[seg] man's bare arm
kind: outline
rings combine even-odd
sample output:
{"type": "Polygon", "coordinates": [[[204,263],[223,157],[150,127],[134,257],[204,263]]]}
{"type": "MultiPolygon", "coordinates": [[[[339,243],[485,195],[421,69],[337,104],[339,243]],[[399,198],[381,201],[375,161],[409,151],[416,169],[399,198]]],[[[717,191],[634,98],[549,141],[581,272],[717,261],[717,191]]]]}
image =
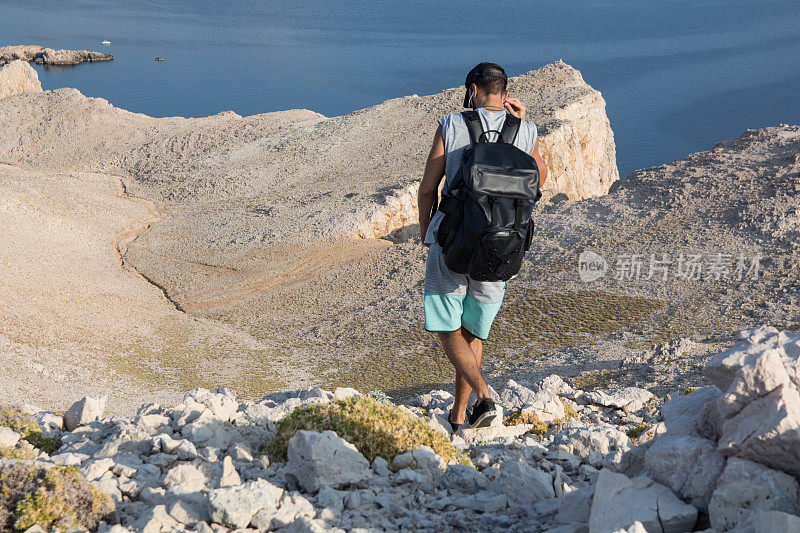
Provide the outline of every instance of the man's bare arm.
{"type": "Polygon", "coordinates": [[[531,155],[535,160],[539,170],[540,178],[539,187],[543,187],[548,175],[548,170],[538,150],[539,146],[539,139],[538,136],[535,145],[531,155]]]}
{"type": "Polygon", "coordinates": [[[420,235],[421,240],[423,243],[432,214],[432,209],[437,197],[439,185],[445,172],[445,162],[446,164],[444,145],[441,125],[439,125],[435,134],[432,146],[427,159],[422,181],[421,181],[418,192],[418,200],[420,235]]]}

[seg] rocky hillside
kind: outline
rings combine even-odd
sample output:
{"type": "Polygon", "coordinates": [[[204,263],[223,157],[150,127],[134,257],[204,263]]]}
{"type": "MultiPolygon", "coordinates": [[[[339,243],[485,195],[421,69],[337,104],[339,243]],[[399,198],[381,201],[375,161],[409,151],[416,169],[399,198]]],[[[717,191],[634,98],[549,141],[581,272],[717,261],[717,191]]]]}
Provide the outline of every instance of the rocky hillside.
{"type": "MultiPolygon", "coordinates": [[[[126,319],[124,307],[111,313],[127,332],[109,337],[106,327],[91,318],[80,334],[83,341],[65,346],[61,335],[92,313],[58,312],[57,324],[43,324],[31,313],[14,310],[14,324],[3,332],[22,352],[30,335],[38,338],[37,349],[108,353],[111,341],[119,341],[111,352],[124,355],[112,371],[136,371],[138,377],[158,388],[180,376],[181,388],[206,382],[197,373],[197,348],[213,346],[200,368],[211,372],[220,366],[214,357],[239,375],[233,378],[237,389],[256,391],[290,380],[299,385],[340,366],[336,358],[355,354],[335,354],[304,331],[316,324],[325,329],[350,309],[371,307],[390,294],[403,294],[418,282],[408,278],[409,286],[385,285],[376,277],[395,271],[411,252],[417,262],[421,252],[408,242],[399,246],[377,236],[389,234],[395,242],[414,232],[415,208],[414,193],[438,116],[459,110],[460,88],[429,96],[401,98],[341,117],[327,118],[310,111],[298,110],[244,117],[229,112],[201,119],[168,118],[156,119],[114,108],[106,101],[65,89],[4,99],[0,104],[0,158],[11,174],[22,168],[32,196],[18,199],[19,212],[9,213],[8,224],[27,224],[24,205],[38,203],[34,190],[46,180],[61,181],[63,176],[107,176],[109,187],[120,187],[119,196],[150,201],[153,211],[147,218],[125,222],[122,241],[109,232],[129,283],[147,281],[151,287],[137,289],[141,294],[153,293],[153,316],[164,316],[164,295],[175,319],[142,322],[126,319]],[[142,373],[135,360],[150,360],[142,373]]],[[[600,94],[585,84],[578,72],[561,62],[511,80],[513,92],[525,101],[539,128],[552,178],[549,191],[579,198],[604,193],[617,178],[613,139],[600,94]]],[[[28,255],[31,269],[16,271],[19,277],[54,279],[84,288],[104,265],[78,260],[74,248],[59,246],[56,235],[48,246],[58,248],[57,262],[84,266],[74,279],[49,268],[36,272],[37,257],[28,255]]],[[[27,292],[15,299],[20,305],[69,307],[74,298],[60,299],[58,290],[37,301],[27,292]]],[[[108,292],[80,291],[88,306],[104,305],[108,292]]],[[[75,213],[58,212],[55,216],[73,218],[75,213]]],[[[417,279],[418,272],[403,272],[417,279]]]]}
{"type": "Polygon", "coordinates": [[[531,384],[509,381],[495,396],[506,416],[488,429],[461,429],[452,435],[445,420],[453,398],[447,391],[434,390],[399,406],[343,388],[275,392],[255,401],[240,402],[229,389],[193,389],[174,408],[147,402],[130,418],[103,416],[105,398],[83,398],[61,415],[28,406],[0,411],[0,493],[0,527],[7,529],[84,527],[117,533],[191,530],[217,533],[230,530],[289,531],[445,531],[672,532],[795,532],[800,530],[800,405],[798,367],[800,363],[800,334],[764,327],[741,332],[736,344],[712,357],[703,371],[714,385],[681,391],[659,398],[640,388],[587,391],[574,388],[555,374],[531,384]]]}
{"type": "MultiPolygon", "coordinates": [[[[71,384],[84,394],[108,391],[112,410],[132,409],[143,396],[177,400],[179,391],[224,382],[251,400],[267,390],[316,385],[382,390],[404,399],[452,380],[452,369],[432,336],[423,330],[421,290],[426,249],[419,244],[411,203],[437,116],[458,110],[460,88],[425,97],[408,96],[340,117],[327,118],[304,109],[244,117],[229,112],[201,119],[153,118],[118,109],[101,99],[84,97],[72,88],[0,99],[0,154],[6,210],[1,213],[7,245],[0,249],[3,262],[26,266],[8,271],[3,286],[2,350],[0,371],[13,386],[4,398],[31,389],[46,406],[66,403],[45,380],[71,384]],[[117,376],[130,376],[137,387],[123,386],[117,376]]],[[[700,371],[707,358],[731,340],[730,332],[768,322],[792,329],[800,323],[798,240],[800,175],[800,128],[788,125],[753,131],[677,161],[616,180],[612,138],[601,97],[568,65],[555,63],[514,79],[512,87],[539,126],[553,180],[535,215],[537,234],[520,276],[510,282],[505,303],[486,346],[485,368],[497,386],[513,377],[534,381],[552,373],[577,379],[582,388],[641,385],[657,392],[707,383],[700,371]],[[584,282],[577,267],[584,251],[602,271],[599,278],[584,282]]]]}

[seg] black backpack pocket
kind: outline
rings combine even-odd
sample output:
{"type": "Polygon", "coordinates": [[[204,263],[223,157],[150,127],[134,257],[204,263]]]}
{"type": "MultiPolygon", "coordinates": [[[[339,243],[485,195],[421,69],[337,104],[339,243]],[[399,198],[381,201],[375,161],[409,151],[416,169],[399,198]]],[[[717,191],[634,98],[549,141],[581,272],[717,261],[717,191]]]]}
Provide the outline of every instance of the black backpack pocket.
{"type": "Polygon", "coordinates": [[[443,253],[446,254],[452,244],[456,231],[461,225],[463,218],[463,200],[456,197],[443,195],[439,209],[444,215],[436,233],[436,240],[442,249],[443,253]]]}
{"type": "Polygon", "coordinates": [[[525,251],[526,237],[523,233],[512,228],[489,226],[481,234],[470,262],[470,277],[478,281],[507,281],[520,270],[525,251]]]}

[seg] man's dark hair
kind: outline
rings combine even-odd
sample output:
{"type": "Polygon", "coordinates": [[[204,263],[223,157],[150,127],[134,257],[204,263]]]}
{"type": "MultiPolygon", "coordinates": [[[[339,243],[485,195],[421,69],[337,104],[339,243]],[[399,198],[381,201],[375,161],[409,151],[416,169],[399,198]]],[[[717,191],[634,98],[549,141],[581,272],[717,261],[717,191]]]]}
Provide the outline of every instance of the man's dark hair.
{"type": "Polygon", "coordinates": [[[482,65],[486,65],[482,77],[478,78],[474,83],[484,92],[488,94],[498,94],[505,91],[507,86],[507,80],[505,72],[500,66],[492,63],[482,63],[482,65]]]}
{"type": "Polygon", "coordinates": [[[487,62],[482,62],[476,66],[469,72],[465,81],[466,93],[464,103],[464,107],[469,107],[469,99],[471,87],[473,83],[483,91],[488,94],[499,94],[505,91],[507,87],[507,76],[503,68],[498,64],[487,62]]]}

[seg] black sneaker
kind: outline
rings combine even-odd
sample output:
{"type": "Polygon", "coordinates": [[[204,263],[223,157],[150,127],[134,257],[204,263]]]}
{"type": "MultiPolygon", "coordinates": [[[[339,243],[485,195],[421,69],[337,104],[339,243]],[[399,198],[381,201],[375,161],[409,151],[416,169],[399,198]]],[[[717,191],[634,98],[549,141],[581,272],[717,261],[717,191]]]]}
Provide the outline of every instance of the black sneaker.
{"type": "Polygon", "coordinates": [[[498,412],[494,401],[489,398],[484,398],[482,401],[475,405],[469,417],[469,426],[475,428],[486,427],[490,426],[492,422],[497,416],[498,412]]]}
{"type": "Polygon", "coordinates": [[[452,411],[449,411],[448,414],[447,420],[450,425],[451,428],[453,433],[455,433],[466,424],[453,422],[451,419],[452,411]]]}

